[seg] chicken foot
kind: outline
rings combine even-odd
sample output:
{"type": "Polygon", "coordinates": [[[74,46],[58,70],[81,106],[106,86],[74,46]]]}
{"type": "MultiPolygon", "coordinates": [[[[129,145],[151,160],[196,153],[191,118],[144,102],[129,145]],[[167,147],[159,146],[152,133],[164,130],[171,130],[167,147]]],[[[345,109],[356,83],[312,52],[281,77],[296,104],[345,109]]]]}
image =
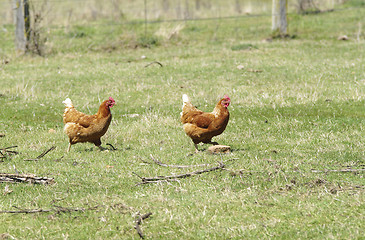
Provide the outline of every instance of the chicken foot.
{"type": "MultiPolygon", "coordinates": [[[[108,148],[105,148],[100,145],[98,146],[96,147],[98,147],[100,151],[109,150],[108,148]]],[[[69,152],[72,144],[70,142],[67,150],[67,154],[69,152]]]]}
{"type": "MultiPolygon", "coordinates": [[[[195,153],[199,153],[200,151],[198,148],[198,144],[194,143],[195,151],[195,153]]],[[[209,141],[211,142],[207,142],[206,144],[219,145],[217,142],[215,142],[209,141]]]]}

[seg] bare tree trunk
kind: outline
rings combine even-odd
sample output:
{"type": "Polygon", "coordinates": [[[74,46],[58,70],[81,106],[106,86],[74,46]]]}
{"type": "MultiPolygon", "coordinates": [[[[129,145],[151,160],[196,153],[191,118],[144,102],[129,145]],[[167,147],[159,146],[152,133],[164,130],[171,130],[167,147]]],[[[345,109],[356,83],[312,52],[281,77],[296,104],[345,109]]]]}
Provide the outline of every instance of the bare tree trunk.
{"type": "Polygon", "coordinates": [[[273,0],[272,11],[272,30],[273,32],[277,32],[281,35],[283,36],[287,34],[287,0],[273,0]]]}

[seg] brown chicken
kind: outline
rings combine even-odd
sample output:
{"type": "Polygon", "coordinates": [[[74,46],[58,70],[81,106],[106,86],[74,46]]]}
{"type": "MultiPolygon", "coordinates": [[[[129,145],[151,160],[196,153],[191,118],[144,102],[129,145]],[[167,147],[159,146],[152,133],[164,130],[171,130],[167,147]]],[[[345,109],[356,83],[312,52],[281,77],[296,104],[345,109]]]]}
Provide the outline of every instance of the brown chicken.
{"type": "Polygon", "coordinates": [[[214,109],[212,113],[207,113],[199,110],[191,104],[190,100],[186,94],[183,95],[183,103],[181,115],[181,120],[185,133],[191,138],[194,143],[196,153],[199,152],[197,144],[201,142],[208,143],[216,145],[218,143],[210,141],[213,137],[221,134],[225,129],[228,123],[229,119],[229,112],[227,108],[231,102],[230,98],[226,95],[218,102],[214,109]]]}
{"type": "Polygon", "coordinates": [[[110,109],[115,103],[113,98],[109,97],[109,99],[104,101],[100,106],[98,112],[94,115],[87,115],[81,112],[77,111],[69,98],[62,102],[65,104],[65,110],[63,116],[64,127],[64,131],[69,138],[69,145],[67,151],[68,153],[72,145],[81,142],[88,142],[93,143],[101,149],[103,149],[101,146],[101,142],[100,138],[106,133],[110,124],[112,117],[110,109]]]}

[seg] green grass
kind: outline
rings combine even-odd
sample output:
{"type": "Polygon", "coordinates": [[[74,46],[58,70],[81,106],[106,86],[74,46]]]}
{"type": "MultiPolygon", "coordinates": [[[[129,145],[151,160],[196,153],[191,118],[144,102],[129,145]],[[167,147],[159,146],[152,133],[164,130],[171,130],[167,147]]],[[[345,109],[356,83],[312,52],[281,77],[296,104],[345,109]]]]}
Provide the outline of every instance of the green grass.
{"type": "Polygon", "coordinates": [[[83,212],[23,214],[0,214],[0,238],[35,239],[140,239],[134,227],[135,216],[149,212],[154,213],[140,226],[147,239],[364,239],[365,187],[364,172],[315,172],[311,170],[342,169],[364,169],[365,87],[364,34],[357,42],[358,22],[365,26],[365,8],[350,10],[303,16],[291,15],[289,29],[296,39],[261,41],[270,36],[270,19],[266,17],[187,22],[174,37],[169,39],[155,33],[162,29],[169,30],[181,23],[161,24],[149,24],[145,35],[143,25],[125,25],[111,29],[103,25],[89,26],[75,26],[68,30],[50,29],[46,57],[15,54],[12,42],[12,26],[5,26],[8,31],[1,38],[0,58],[10,62],[0,64],[0,133],[5,134],[0,140],[0,148],[17,145],[16,151],[21,153],[0,161],[0,172],[15,173],[14,166],[19,173],[55,178],[56,184],[47,186],[40,185],[0,183],[0,210],[51,208],[55,205],[72,208],[98,208],[83,212]],[[187,93],[194,104],[204,111],[211,111],[221,95],[228,94],[231,98],[230,121],[224,133],[214,139],[220,143],[231,146],[233,152],[228,155],[189,154],[194,151],[193,142],[184,134],[179,118],[183,93],[187,93]],[[67,97],[71,98],[78,110],[91,114],[95,113],[101,101],[111,96],[118,102],[112,109],[113,119],[110,127],[102,142],[113,144],[118,150],[101,152],[90,144],[75,144],[67,154],[68,141],[63,132],[62,114],[64,108],[62,101],[67,97]],[[203,168],[181,169],[167,168],[152,164],[151,155],[163,162],[182,165],[211,164],[232,159],[226,170],[208,173],[177,181],[135,186],[140,180],[133,172],[146,177],[186,173],[203,168]],[[57,148],[38,161],[23,161],[35,157],[53,145],[57,148]],[[350,37],[350,41],[338,41],[337,37],[344,34],[350,37]],[[148,63],[159,60],[163,67],[156,64],[145,67],[148,63]]]}

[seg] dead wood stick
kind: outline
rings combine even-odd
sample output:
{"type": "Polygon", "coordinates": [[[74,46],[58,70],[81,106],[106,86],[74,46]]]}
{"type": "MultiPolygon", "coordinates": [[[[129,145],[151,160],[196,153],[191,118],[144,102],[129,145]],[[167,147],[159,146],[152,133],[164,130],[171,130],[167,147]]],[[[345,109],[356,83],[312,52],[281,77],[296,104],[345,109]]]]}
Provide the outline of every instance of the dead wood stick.
{"type": "Polygon", "coordinates": [[[52,205],[56,208],[53,210],[57,212],[57,213],[74,212],[80,212],[78,211],[84,212],[88,210],[96,210],[99,206],[92,207],[86,208],[68,208],[60,206],[54,205],[52,205]]]}
{"type": "Polygon", "coordinates": [[[55,149],[56,147],[57,146],[52,146],[51,148],[45,151],[36,158],[39,159],[43,157],[49,152],[55,149]]]}
{"type": "Polygon", "coordinates": [[[2,148],[0,150],[7,150],[7,149],[19,147],[17,146],[12,146],[8,147],[2,148]]]}
{"type": "MultiPolygon", "coordinates": [[[[181,168],[185,168],[200,167],[209,166],[213,164],[206,164],[190,165],[174,165],[166,164],[154,158],[152,154],[150,154],[151,159],[158,165],[165,167],[181,168]]],[[[232,161],[237,159],[239,158],[233,158],[228,160],[225,162],[232,161]]]]}
{"type": "Polygon", "coordinates": [[[153,64],[157,64],[161,67],[163,67],[163,66],[160,62],[156,61],[154,61],[150,63],[146,65],[145,64],[145,68],[153,64]]]}
{"type": "Polygon", "coordinates": [[[41,177],[37,177],[33,175],[28,175],[14,174],[4,173],[0,173],[0,182],[23,183],[44,184],[52,184],[54,183],[54,179],[53,178],[41,177]]]}
{"type": "Polygon", "coordinates": [[[54,160],[55,161],[57,162],[63,159],[65,157],[63,156],[59,158],[54,160]]]}
{"type": "Polygon", "coordinates": [[[316,170],[312,169],[311,172],[315,173],[319,173],[334,172],[358,172],[365,171],[365,169],[351,169],[347,168],[349,169],[332,169],[316,170]]]}
{"type": "MultiPolygon", "coordinates": [[[[317,170],[313,169],[309,172],[315,173],[319,173],[336,172],[360,172],[365,171],[365,169],[331,169],[317,170]]],[[[230,172],[234,174],[244,174],[263,173],[269,173],[266,171],[262,171],[246,170],[242,169],[238,170],[232,169],[228,169],[224,168],[223,170],[229,171],[230,172]]],[[[275,172],[294,173],[304,173],[307,171],[292,170],[294,171],[275,171],[275,172]]]]}
{"type": "Polygon", "coordinates": [[[153,164],[150,162],[146,161],[142,159],[139,159],[140,161],[146,164],[153,164]]]}
{"type": "Polygon", "coordinates": [[[143,220],[151,216],[153,214],[150,212],[148,213],[141,215],[143,216],[138,216],[135,222],[136,224],[135,223],[135,228],[141,239],[144,239],[144,236],[141,230],[140,225],[141,225],[143,220]]]}
{"type": "Polygon", "coordinates": [[[167,167],[182,168],[199,167],[205,166],[209,166],[211,164],[207,164],[193,165],[171,165],[163,163],[160,161],[154,158],[152,154],[150,154],[151,159],[157,164],[164,167],[167,167]]]}
{"type": "MultiPolygon", "coordinates": [[[[155,183],[158,181],[142,181],[144,182],[140,182],[136,184],[134,185],[136,186],[142,185],[144,184],[155,183]]],[[[169,179],[165,180],[160,180],[157,182],[170,182],[179,181],[176,179],[169,179]]]]}
{"type": "Polygon", "coordinates": [[[50,209],[24,209],[22,210],[8,210],[0,211],[0,213],[35,213],[46,212],[50,212],[54,210],[50,209]]]}
{"type": "Polygon", "coordinates": [[[22,213],[27,213],[25,214],[32,213],[53,212],[60,213],[73,212],[82,211],[83,212],[87,210],[94,210],[98,208],[98,206],[85,209],[86,208],[67,208],[59,206],[55,206],[54,204],[54,208],[46,209],[22,209],[15,206],[12,207],[16,208],[21,210],[8,210],[0,211],[0,213],[15,213],[13,214],[22,213]]]}
{"type": "Polygon", "coordinates": [[[352,165],[342,166],[343,167],[349,168],[354,167],[365,167],[365,164],[361,164],[357,165],[356,164],[352,165]]]}
{"type": "Polygon", "coordinates": [[[34,159],[26,159],[23,161],[36,161],[43,157],[48,153],[53,150],[56,149],[56,146],[52,146],[51,148],[45,151],[38,156],[34,159]]]}
{"type": "Polygon", "coordinates": [[[219,166],[218,166],[208,169],[200,170],[188,173],[178,175],[166,176],[147,177],[142,177],[134,173],[135,174],[139,177],[141,178],[142,182],[157,182],[157,181],[173,179],[185,178],[205,173],[222,169],[225,167],[225,164],[221,162],[220,161],[219,166]]]}
{"type": "Polygon", "coordinates": [[[18,146],[12,146],[8,147],[2,148],[0,150],[0,154],[3,156],[0,158],[6,158],[6,155],[4,154],[18,154],[20,153],[16,151],[8,150],[9,149],[17,147],[18,146]],[[4,153],[2,152],[3,150],[4,152],[4,153]]]}
{"type": "Polygon", "coordinates": [[[10,150],[5,150],[6,153],[11,154],[19,154],[19,152],[10,150]]]}

